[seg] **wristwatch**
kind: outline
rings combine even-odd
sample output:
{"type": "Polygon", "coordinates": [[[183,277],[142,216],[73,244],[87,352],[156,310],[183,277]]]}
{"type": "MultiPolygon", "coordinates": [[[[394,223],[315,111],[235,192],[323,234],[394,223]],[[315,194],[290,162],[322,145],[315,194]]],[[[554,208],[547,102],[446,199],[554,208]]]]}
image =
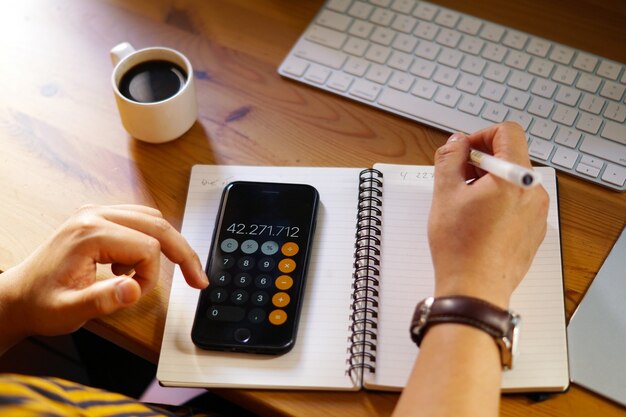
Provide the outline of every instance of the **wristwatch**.
{"type": "Polygon", "coordinates": [[[517,347],[520,320],[520,316],[480,299],[463,296],[450,296],[437,298],[431,297],[422,300],[416,307],[410,327],[411,338],[419,347],[424,336],[431,326],[442,323],[456,323],[468,325],[483,330],[493,337],[500,351],[501,357],[501,362],[503,369],[512,369],[517,347]]]}

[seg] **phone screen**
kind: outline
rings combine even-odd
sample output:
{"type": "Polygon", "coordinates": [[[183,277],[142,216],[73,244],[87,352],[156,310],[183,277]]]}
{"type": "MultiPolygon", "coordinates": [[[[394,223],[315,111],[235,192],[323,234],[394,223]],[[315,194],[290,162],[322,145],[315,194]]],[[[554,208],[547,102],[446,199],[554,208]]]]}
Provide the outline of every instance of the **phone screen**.
{"type": "Polygon", "coordinates": [[[207,265],[207,274],[210,280],[210,286],[201,292],[192,331],[192,338],[195,344],[203,348],[261,353],[283,353],[292,348],[295,342],[306,279],[306,274],[315,224],[319,196],[314,187],[308,185],[246,182],[235,182],[226,186],[223,193],[207,265]]]}

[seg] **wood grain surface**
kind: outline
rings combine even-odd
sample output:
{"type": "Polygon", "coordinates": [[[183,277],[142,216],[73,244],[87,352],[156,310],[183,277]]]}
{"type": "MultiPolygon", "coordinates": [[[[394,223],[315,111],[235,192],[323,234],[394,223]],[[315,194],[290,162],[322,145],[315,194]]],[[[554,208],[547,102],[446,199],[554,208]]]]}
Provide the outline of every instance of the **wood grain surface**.
{"type": "MultiPolygon", "coordinates": [[[[0,179],[2,198],[0,205],[0,271],[19,263],[77,208],[86,203],[106,204],[135,203],[156,207],[180,229],[191,165],[197,164],[226,164],[370,167],[374,162],[432,164],[435,149],[446,141],[445,133],[279,77],[277,67],[322,4],[322,0],[138,0],[130,2],[119,0],[21,0],[0,5],[0,179]],[[199,118],[191,130],[177,141],[155,146],[131,139],[122,128],[111,89],[109,49],[125,40],[137,48],[158,45],[179,49],[191,59],[197,83],[199,118]]],[[[517,2],[438,0],[440,4],[626,63],[626,3],[621,0],[521,0],[517,2]]],[[[564,174],[558,174],[567,317],[572,314],[626,222],[626,195],[609,191],[564,174]]],[[[389,416],[398,396],[394,393],[364,392],[359,393],[243,390],[220,390],[220,394],[266,416],[389,416]]],[[[160,285],[132,309],[89,323],[88,328],[120,345],[156,362],[162,337],[173,267],[164,261],[160,285]]],[[[625,409],[573,385],[567,393],[552,396],[547,401],[536,402],[523,395],[505,395],[501,407],[502,416],[626,416],[625,409]]]]}

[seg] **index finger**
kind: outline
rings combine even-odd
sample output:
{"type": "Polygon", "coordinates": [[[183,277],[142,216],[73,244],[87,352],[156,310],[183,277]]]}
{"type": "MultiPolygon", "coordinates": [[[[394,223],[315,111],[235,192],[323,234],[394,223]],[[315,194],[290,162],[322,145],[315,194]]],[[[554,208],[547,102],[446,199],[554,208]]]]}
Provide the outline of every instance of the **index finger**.
{"type": "Polygon", "coordinates": [[[484,129],[466,136],[470,142],[471,147],[525,167],[531,168],[531,165],[528,154],[528,148],[526,136],[524,131],[520,125],[514,122],[504,122],[484,129]]]}

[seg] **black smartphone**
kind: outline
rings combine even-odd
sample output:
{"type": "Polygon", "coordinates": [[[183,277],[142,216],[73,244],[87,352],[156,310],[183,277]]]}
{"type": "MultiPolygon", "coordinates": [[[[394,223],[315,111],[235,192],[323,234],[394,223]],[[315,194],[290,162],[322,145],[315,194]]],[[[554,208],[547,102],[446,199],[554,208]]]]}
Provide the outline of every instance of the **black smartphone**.
{"type": "Polygon", "coordinates": [[[209,287],[201,291],[192,328],[192,340],[197,346],[207,349],[272,354],[280,354],[289,351],[295,343],[305,287],[307,270],[315,227],[319,195],[316,189],[310,185],[277,183],[245,182],[228,183],[223,192],[206,268],[210,283],[209,287]]]}

